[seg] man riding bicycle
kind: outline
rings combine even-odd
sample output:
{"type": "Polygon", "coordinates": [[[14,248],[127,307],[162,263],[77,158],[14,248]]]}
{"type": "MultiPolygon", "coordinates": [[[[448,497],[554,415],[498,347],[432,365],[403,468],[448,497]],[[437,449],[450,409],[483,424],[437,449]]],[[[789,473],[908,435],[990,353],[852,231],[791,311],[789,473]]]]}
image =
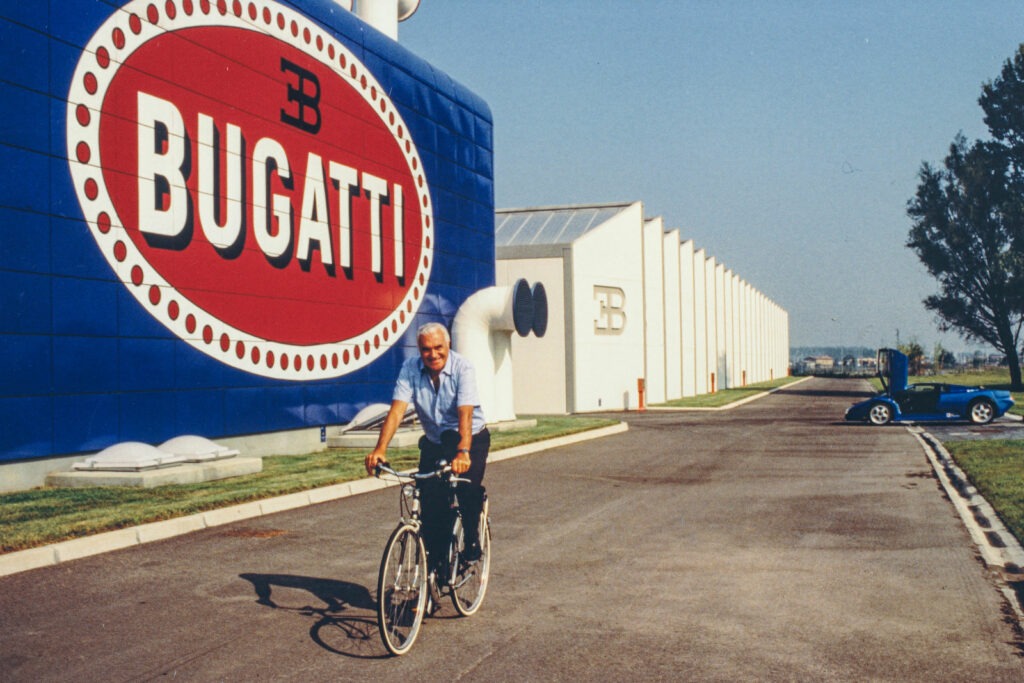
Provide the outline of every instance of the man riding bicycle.
{"type": "MultiPolygon", "coordinates": [[[[392,402],[375,447],[365,458],[366,469],[371,475],[378,463],[387,462],[387,448],[403,419],[408,404],[412,401],[424,431],[419,443],[420,452],[419,473],[435,471],[441,461],[449,462],[455,474],[468,479],[470,483],[460,483],[457,490],[463,515],[466,547],[464,560],[473,561],[480,557],[479,524],[485,490],[482,484],[490,443],[490,436],[479,402],[474,369],[470,361],[450,349],[450,336],[444,324],[433,322],[421,326],[417,333],[418,356],[404,361],[395,386],[392,402]]],[[[424,482],[422,489],[423,535],[429,558],[441,558],[444,554],[450,523],[446,496],[439,481],[424,482]]]]}

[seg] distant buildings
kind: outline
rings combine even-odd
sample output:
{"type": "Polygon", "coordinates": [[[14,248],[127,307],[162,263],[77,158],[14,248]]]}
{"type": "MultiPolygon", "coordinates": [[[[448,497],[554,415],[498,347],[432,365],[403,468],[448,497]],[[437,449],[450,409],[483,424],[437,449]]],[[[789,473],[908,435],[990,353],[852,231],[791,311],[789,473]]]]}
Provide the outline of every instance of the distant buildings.
{"type": "MultiPolygon", "coordinates": [[[[876,357],[862,357],[844,356],[841,360],[826,354],[815,354],[806,356],[791,362],[791,370],[794,375],[816,375],[873,376],[877,369],[876,357]]],[[[926,375],[958,370],[1006,367],[1006,359],[1003,354],[988,354],[981,351],[971,353],[948,354],[941,366],[937,366],[932,358],[925,357],[920,360],[919,369],[910,374],[926,375]]]]}

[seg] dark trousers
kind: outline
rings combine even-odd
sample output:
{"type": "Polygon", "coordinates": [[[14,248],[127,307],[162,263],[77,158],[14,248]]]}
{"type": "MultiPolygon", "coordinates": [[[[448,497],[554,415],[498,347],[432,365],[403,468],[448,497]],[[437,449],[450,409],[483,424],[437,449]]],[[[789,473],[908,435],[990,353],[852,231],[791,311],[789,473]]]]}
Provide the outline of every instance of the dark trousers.
{"type": "MultiPolygon", "coordinates": [[[[478,541],[479,522],[486,489],[482,486],[490,444],[490,432],[485,428],[473,436],[470,452],[471,465],[469,471],[460,476],[471,481],[457,484],[456,492],[462,513],[466,544],[478,541]]],[[[424,541],[427,547],[428,556],[439,562],[444,557],[453,520],[444,483],[437,480],[420,482],[424,541]]],[[[419,441],[420,452],[419,473],[435,471],[442,460],[450,464],[456,457],[459,438],[459,434],[452,429],[441,433],[441,444],[436,444],[423,437],[419,441]]]]}

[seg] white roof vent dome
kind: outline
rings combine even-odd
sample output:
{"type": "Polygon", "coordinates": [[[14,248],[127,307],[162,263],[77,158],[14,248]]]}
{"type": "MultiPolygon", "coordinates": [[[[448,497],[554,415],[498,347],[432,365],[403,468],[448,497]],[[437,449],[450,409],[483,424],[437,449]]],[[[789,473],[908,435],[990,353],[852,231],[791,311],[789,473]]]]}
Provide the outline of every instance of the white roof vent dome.
{"type": "Polygon", "coordinates": [[[74,463],[72,467],[76,470],[121,471],[137,471],[177,465],[186,461],[183,457],[161,450],[151,445],[140,442],[128,441],[109,446],[93,456],[88,457],[83,461],[74,463]]]}
{"type": "Polygon", "coordinates": [[[180,457],[187,462],[198,462],[223,459],[237,456],[239,451],[218,444],[204,437],[193,435],[181,435],[166,441],[159,446],[159,450],[180,457]]]}

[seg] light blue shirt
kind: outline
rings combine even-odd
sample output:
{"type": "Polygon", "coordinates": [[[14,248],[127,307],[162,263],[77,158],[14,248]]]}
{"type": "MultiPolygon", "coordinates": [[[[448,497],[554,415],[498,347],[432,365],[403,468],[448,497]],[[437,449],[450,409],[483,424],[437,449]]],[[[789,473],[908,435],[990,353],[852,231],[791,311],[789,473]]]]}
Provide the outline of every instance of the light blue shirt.
{"type": "Polygon", "coordinates": [[[454,351],[450,351],[445,367],[441,370],[439,387],[435,390],[427,370],[418,356],[407,359],[402,365],[393,395],[393,399],[413,404],[426,436],[432,443],[441,444],[440,433],[447,430],[458,430],[458,406],[473,405],[472,431],[475,435],[487,425],[480,404],[475,376],[475,369],[469,361],[454,351]]]}

